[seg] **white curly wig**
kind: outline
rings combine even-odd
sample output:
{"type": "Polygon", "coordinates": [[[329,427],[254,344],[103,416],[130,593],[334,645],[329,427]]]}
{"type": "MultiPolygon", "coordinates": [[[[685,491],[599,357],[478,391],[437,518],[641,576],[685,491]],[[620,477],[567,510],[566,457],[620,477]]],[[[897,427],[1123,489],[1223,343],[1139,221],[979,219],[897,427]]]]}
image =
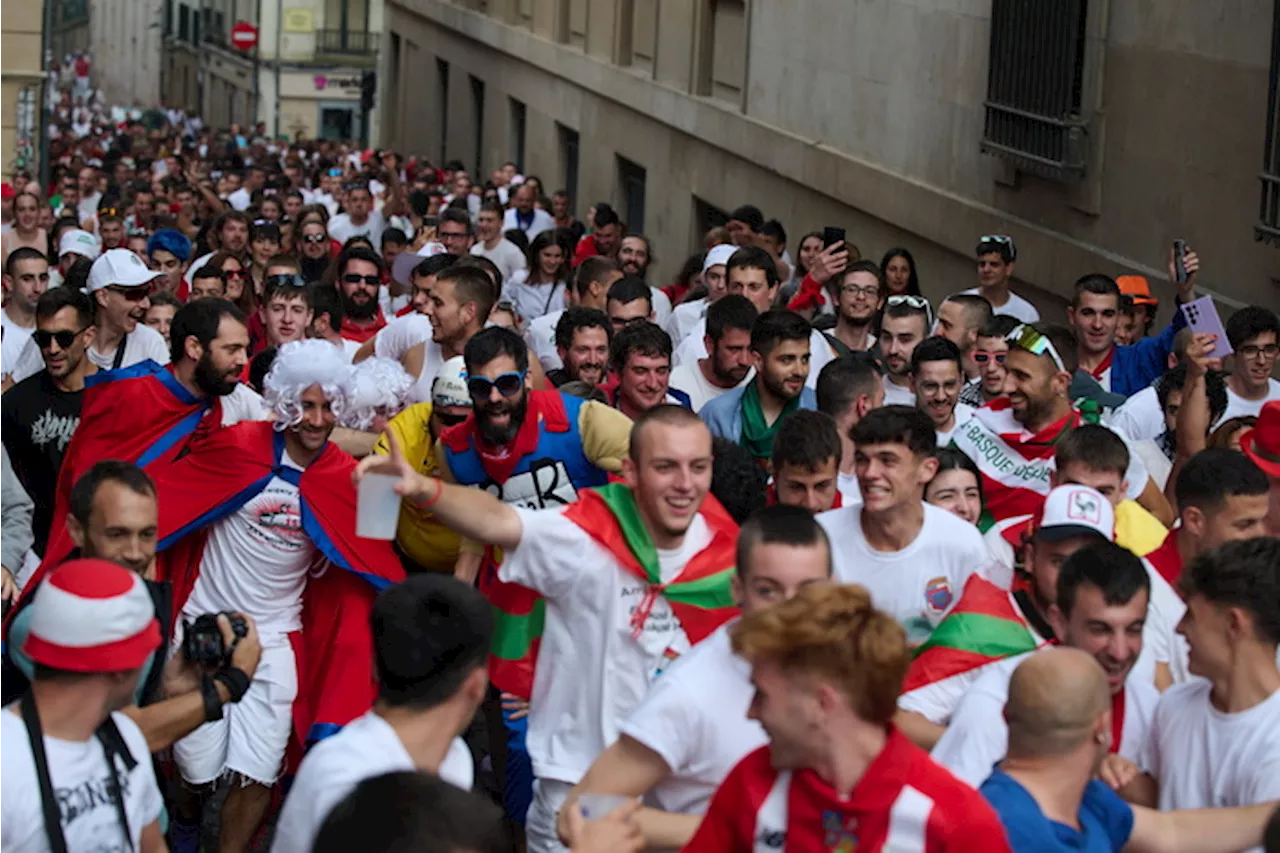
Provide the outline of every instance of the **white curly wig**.
{"type": "Polygon", "coordinates": [[[320,385],[339,421],[350,404],[353,386],[353,370],[342,349],[325,340],[309,339],[288,343],[280,347],[270,370],[264,380],[264,400],[274,416],[276,429],[281,430],[298,425],[302,417],[301,395],[310,387],[320,385]]]}
{"type": "Polygon", "coordinates": [[[380,414],[389,418],[400,412],[404,408],[407,396],[415,381],[396,360],[382,357],[371,357],[354,366],[352,389],[346,408],[340,419],[341,425],[347,428],[362,431],[369,431],[373,426],[376,417],[380,414]]]}

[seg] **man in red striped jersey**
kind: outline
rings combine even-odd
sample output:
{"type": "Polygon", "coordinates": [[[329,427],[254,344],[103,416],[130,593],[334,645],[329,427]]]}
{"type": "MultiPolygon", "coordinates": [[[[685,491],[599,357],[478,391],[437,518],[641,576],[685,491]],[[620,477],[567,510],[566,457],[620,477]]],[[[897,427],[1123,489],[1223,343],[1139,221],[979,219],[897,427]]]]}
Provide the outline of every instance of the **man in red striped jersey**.
{"type": "Polygon", "coordinates": [[[933,762],[890,723],[909,659],[905,634],[894,618],[872,607],[869,593],[861,586],[814,585],[787,602],[745,616],[730,631],[734,650],[751,662],[755,695],[749,712],[764,728],[771,742],[741,761],[719,788],[697,833],[684,849],[690,853],[848,851],[937,851],[980,850],[991,853],[1010,850],[995,812],[970,788],[933,762]]]}

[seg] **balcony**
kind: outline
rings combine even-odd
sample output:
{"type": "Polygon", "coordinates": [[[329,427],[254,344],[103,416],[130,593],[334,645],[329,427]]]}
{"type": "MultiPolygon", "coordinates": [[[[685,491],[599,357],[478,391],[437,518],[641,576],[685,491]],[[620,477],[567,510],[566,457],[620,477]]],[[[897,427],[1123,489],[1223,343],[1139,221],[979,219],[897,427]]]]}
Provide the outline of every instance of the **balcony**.
{"type": "Polygon", "coordinates": [[[354,59],[367,59],[371,62],[376,58],[379,40],[379,33],[335,28],[315,30],[315,54],[354,59]]]}

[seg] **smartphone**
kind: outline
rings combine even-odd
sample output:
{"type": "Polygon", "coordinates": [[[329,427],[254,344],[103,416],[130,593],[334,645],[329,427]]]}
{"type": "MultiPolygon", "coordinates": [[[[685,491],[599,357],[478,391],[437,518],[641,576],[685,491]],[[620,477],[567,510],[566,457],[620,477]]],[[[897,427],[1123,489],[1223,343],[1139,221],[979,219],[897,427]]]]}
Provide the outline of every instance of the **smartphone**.
{"type": "Polygon", "coordinates": [[[1186,241],[1181,239],[1175,239],[1173,242],[1173,254],[1175,270],[1175,277],[1176,283],[1181,284],[1187,281],[1188,276],[1184,261],[1184,257],[1186,253],[1186,241]]]}
{"type": "Polygon", "coordinates": [[[1208,354],[1213,358],[1224,358],[1234,353],[1212,297],[1206,296],[1180,306],[1190,328],[1194,334],[1212,334],[1216,336],[1215,349],[1208,354]]]}
{"type": "Polygon", "coordinates": [[[423,227],[433,229],[438,227],[439,221],[438,217],[432,216],[425,216],[423,219],[423,227]]]}
{"type": "Polygon", "coordinates": [[[823,230],[823,248],[825,249],[835,244],[845,241],[846,234],[845,229],[831,226],[826,226],[823,230]]]}

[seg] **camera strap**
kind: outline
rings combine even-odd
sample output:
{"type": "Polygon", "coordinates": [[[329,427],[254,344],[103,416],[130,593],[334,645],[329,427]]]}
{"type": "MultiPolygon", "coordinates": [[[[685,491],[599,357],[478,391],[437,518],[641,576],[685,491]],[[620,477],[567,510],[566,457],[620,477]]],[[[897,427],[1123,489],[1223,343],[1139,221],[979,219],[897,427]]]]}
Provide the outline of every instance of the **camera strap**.
{"type": "MultiPolygon", "coordinates": [[[[33,692],[28,690],[19,702],[27,732],[38,779],[46,834],[51,853],[67,853],[68,848],[61,827],[61,814],[51,781],[39,718],[33,692]]],[[[95,733],[102,746],[108,769],[108,793],[115,803],[119,820],[128,850],[133,851],[133,843],[115,758],[118,754],[125,763],[127,774],[137,765],[112,718],[109,714],[104,722],[95,733]]]]}
{"type": "Polygon", "coordinates": [[[113,359],[112,370],[116,370],[122,367],[124,356],[128,341],[128,332],[120,339],[120,341],[113,359]]]}

